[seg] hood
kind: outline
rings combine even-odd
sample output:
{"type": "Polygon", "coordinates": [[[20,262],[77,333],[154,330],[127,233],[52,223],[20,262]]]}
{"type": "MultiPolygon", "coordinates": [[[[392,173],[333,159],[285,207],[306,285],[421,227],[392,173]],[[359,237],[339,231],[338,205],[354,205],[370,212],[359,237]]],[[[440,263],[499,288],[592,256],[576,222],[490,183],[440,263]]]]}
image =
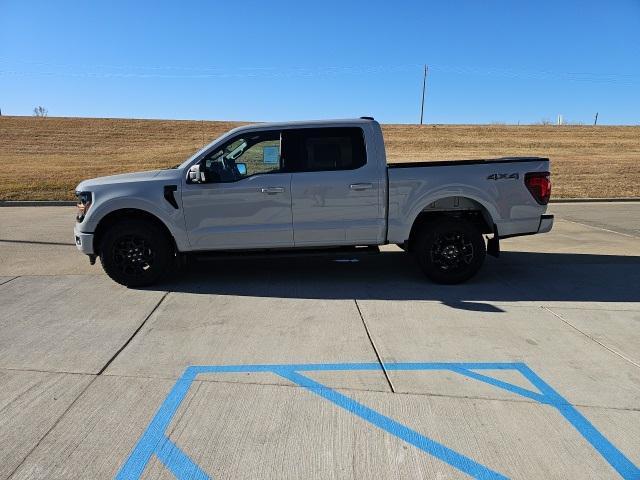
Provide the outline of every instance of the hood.
{"type": "Polygon", "coordinates": [[[164,170],[154,170],[148,171],[113,175],[94,178],[82,181],[76,188],[77,191],[90,190],[91,187],[106,185],[145,181],[153,179],[160,174],[164,170]]]}

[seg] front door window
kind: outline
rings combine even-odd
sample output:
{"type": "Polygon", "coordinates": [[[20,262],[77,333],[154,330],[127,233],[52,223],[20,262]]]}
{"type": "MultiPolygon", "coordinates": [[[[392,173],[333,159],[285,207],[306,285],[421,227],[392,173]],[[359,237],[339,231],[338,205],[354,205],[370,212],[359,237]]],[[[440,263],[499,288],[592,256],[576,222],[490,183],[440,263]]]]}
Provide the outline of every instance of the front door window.
{"type": "Polygon", "coordinates": [[[234,182],[258,174],[275,173],[281,171],[280,138],[280,132],[257,132],[232,139],[222,147],[208,154],[201,163],[201,169],[205,183],[215,183],[234,182]]]}

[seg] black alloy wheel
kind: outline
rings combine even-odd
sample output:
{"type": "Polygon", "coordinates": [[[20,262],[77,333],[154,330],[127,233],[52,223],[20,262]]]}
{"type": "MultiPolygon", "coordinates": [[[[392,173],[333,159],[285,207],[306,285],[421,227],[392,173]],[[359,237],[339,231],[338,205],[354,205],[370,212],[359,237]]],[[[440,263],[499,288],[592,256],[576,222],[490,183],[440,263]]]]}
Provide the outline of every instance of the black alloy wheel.
{"type": "Polygon", "coordinates": [[[460,271],[466,268],[473,263],[474,255],[474,247],[472,241],[463,232],[455,231],[450,231],[436,235],[430,249],[431,263],[441,270],[451,272],[460,271]]]}
{"type": "Polygon", "coordinates": [[[145,220],[123,220],[109,227],[102,240],[99,252],[102,265],[106,273],[115,281],[128,287],[138,287],[151,285],[156,282],[171,269],[174,254],[172,245],[165,232],[153,223],[145,220]]]}
{"type": "Polygon", "coordinates": [[[113,247],[112,257],[115,265],[122,274],[133,276],[141,276],[154,267],[153,266],[156,254],[151,244],[142,236],[130,234],[124,236],[117,240],[113,247]]]}
{"type": "Polygon", "coordinates": [[[486,254],[486,245],[481,232],[474,224],[463,219],[449,218],[434,218],[433,223],[424,226],[416,235],[413,250],[424,273],[435,282],[445,284],[454,284],[464,282],[476,274],[483,264],[486,254]]]}

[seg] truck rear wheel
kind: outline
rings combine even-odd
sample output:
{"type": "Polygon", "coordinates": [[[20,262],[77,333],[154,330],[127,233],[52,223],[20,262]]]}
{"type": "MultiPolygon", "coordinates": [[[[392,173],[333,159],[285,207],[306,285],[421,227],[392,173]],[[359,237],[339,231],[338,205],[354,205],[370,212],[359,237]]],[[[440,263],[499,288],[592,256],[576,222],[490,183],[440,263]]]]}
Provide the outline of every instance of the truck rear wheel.
{"type": "Polygon", "coordinates": [[[483,264],[486,254],[486,246],[481,232],[471,223],[465,220],[453,219],[438,220],[432,225],[427,225],[419,231],[415,240],[414,249],[419,264],[425,275],[435,282],[443,284],[455,284],[463,282],[474,276],[483,264]]]}
{"type": "Polygon", "coordinates": [[[171,245],[164,232],[151,222],[140,220],[123,220],[111,226],[102,239],[100,250],[100,258],[103,268],[109,277],[118,283],[128,287],[139,287],[151,285],[159,280],[170,268],[172,264],[172,250],[171,245]]]}

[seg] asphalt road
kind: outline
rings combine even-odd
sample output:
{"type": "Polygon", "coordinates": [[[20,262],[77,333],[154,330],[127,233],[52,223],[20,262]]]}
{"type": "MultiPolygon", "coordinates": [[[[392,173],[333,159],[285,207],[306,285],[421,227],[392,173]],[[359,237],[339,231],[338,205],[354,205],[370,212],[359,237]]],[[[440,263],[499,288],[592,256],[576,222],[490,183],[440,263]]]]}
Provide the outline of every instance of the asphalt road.
{"type": "Polygon", "coordinates": [[[201,479],[366,478],[515,478],[519,479],[584,478],[640,478],[640,203],[554,204],[550,210],[558,216],[551,234],[505,240],[501,259],[489,258],[482,272],[469,284],[439,287],[424,280],[409,256],[393,247],[367,257],[311,258],[209,260],[155,288],[131,291],[108,280],[98,265],[92,267],[72,244],[73,208],[63,207],[0,207],[0,479],[157,478],[201,479]]]}

